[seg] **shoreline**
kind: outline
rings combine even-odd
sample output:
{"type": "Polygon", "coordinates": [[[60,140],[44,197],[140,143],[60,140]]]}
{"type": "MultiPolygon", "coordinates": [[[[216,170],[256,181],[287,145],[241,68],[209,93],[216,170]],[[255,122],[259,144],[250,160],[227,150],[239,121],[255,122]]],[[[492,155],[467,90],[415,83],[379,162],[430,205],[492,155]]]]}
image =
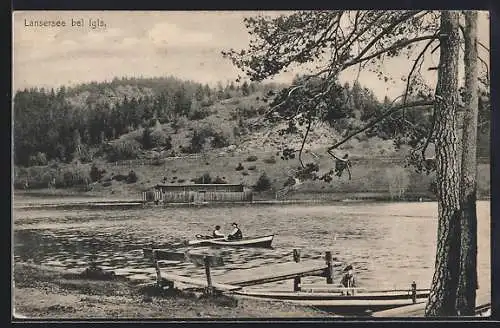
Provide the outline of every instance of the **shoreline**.
{"type": "MultiPolygon", "coordinates": [[[[403,199],[393,199],[384,193],[375,193],[371,192],[359,193],[312,193],[314,192],[296,194],[303,197],[284,199],[277,199],[260,194],[257,194],[253,201],[239,202],[215,202],[193,203],[167,203],[155,204],[152,202],[145,203],[142,199],[128,195],[110,197],[102,194],[68,193],[61,193],[55,194],[49,191],[42,191],[38,192],[14,192],[13,197],[13,209],[27,209],[48,208],[61,209],[84,208],[105,208],[109,209],[114,208],[120,209],[129,208],[158,208],[207,207],[211,208],[216,207],[266,206],[283,205],[332,205],[356,203],[398,203],[421,202],[435,202],[436,200],[430,197],[424,197],[424,195],[415,195],[409,196],[403,199]],[[46,202],[38,202],[38,200],[46,200],[46,202]],[[317,198],[314,198],[315,195],[321,195],[317,198]],[[326,195],[331,197],[323,197],[326,195]]],[[[490,201],[490,198],[484,197],[476,199],[479,201],[490,201]]]]}
{"type": "Polygon", "coordinates": [[[63,270],[45,266],[25,263],[15,263],[13,275],[13,294],[12,313],[15,319],[22,321],[33,319],[178,319],[183,320],[196,319],[251,318],[319,318],[338,317],[337,315],[307,307],[268,301],[238,299],[227,296],[221,296],[212,298],[202,297],[192,293],[176,290],[162,295],[120,279],[110,280],[94,280],[81,278],[74,274],[67,273],[63,270]]]}

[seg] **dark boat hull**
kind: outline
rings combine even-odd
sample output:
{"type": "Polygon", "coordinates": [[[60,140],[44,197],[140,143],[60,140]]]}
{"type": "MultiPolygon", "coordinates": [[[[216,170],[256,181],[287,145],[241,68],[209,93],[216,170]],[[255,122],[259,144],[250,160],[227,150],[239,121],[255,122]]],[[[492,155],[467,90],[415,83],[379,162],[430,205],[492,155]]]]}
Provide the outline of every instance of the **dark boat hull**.
{"type": "MultiPolygon", "coordinates": [[[[256,290],[254,291],[247,290],[243,291],[236,291],[235,294],[245,297],[270,301],[280,301],[305,306],[310,306],[327,311],[337,313],[364,314],[368,311],[379,311],[402,306],[414,304],[410,292],[392,292],[388,291],[380,292],[375,291],[371,292],[361,292],[354,295],[343,295],[340,293],[320,293],[298,292],[292,292],[282,291],[284,292],[256,290]]],[[[416,303],[427,302],[429,291],[417,292],[416,299],[416,303]]]]}

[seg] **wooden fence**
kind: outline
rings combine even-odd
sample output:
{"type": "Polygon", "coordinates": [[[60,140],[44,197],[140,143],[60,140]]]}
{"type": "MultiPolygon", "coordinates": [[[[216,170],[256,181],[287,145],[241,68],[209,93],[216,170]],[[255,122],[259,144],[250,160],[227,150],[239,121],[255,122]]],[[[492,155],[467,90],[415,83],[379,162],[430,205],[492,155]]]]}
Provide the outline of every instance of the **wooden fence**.
{"type": "Polygon", "coordinates": [[[146,202],[171,203],[186,203],[209,202],[251,202],[253,199],[253,195],[252,191],[236,192],[198,192],[192,191],[170,192],[163,193],[159,191],[147,191],[143,193],[143,201],[146,202]]]}

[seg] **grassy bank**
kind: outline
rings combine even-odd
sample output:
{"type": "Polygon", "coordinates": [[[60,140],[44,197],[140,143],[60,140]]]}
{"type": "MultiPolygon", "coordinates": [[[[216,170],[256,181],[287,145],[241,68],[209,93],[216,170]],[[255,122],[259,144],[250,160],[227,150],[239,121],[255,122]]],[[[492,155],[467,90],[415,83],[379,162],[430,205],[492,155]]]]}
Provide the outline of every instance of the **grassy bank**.
{"type": "MultiPolygon", "coordinates": [[[[209,153],[199,157],[169,158],[155,161],[147,160],[136,160],[111,163],[100,160],[94,162],[95,166],[103,172],[99,181],[85,185],[71,186],[71,183],[80,181],[90,174],[92,164],[61,164],[24,168],[15,168],[14,180],[17,194],[36,196],[85,196],[127,199],[141,199],[141,193],[158,183],[179,184],[192,184],[192,180],[208,173],[213,180],[218,177],[229,183],[242,184],[250,189],[264,172],[270,180],[271,189],[267,192],[256,195],[256,199],[274,199],[276,191],[282,189],[292,169],[296,169],[298,164],[296,160],[285,161],[280,159],[272,152],[239,152],[237,153],[209,153]],[[47,188],[47,182],[54,178],[66,182],[67,188],[47,188]],[[132,182],[116,178],[127,176],[132,170],[137,177],[137,181],[132,182]],[[26,191],[20,187],[25,181],[29,181],[30,186],[26,191]]],[[[347,179],[347,174],[339,178],[335,177],[330,183],[311,181],[307,181],[286,195],[286,199],[329,199],[336,200],[337,198],[398,200],[429,199],[434,198],[431,187],[435,174],[428,175],[415,172],[413,168],[405,166],[403,154],[394,156],[366,158],[364,157],[352,158],[352,180],[347,179]]],[[[479,163],[478,168],[478,198],[488,198],[490,193],[490,163],[479,163]]],[[[321,172],[330,169],[334,163],[329,157],[320,154],[315,160],[320,164],[321,172]]]]}
{"type": "Polygon", "coordinates": [[[176,291],[166,295],[156,296],[138,287],[121,280],[105,281],[82,279],[76,275],[47,267],[23,263],[16,263],[14,267],[14,303],[15,313],[21,317],[53,319],[64,319],[113,318],[117,319],[134,318],[163,318],[167,319],[184,318],[243,318],[298,317],[327,317],[331,314],[305,307],[301,307],[277,302],[269,302],[221,297],[214,299],[209,299],[197,296],[192,293],[176,291]]]}

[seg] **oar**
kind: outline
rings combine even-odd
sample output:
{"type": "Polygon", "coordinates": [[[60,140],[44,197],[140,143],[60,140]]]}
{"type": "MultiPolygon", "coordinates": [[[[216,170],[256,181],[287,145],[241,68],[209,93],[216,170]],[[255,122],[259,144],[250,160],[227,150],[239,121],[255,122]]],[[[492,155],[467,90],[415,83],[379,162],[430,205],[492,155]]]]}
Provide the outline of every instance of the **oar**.
{"type": "MultiPolygon", "coordinates": [[[[189,246],[189,242],[190,241],[186,240],[185,241],[173,244],[170,246],[173,248],[188,246],[189,246]]],[[[226,240],[226,237],[214,238],[208,238],[208,236],[205,236],[207,237],[206,240],[210,240],[217,241],[226,240]]],[[[201,235],[200,234],[196,235],[197,238],[201,237],[205,237],[201,235]]],[[[205,239],[198,239],[203,241],[205,239]]]]}

